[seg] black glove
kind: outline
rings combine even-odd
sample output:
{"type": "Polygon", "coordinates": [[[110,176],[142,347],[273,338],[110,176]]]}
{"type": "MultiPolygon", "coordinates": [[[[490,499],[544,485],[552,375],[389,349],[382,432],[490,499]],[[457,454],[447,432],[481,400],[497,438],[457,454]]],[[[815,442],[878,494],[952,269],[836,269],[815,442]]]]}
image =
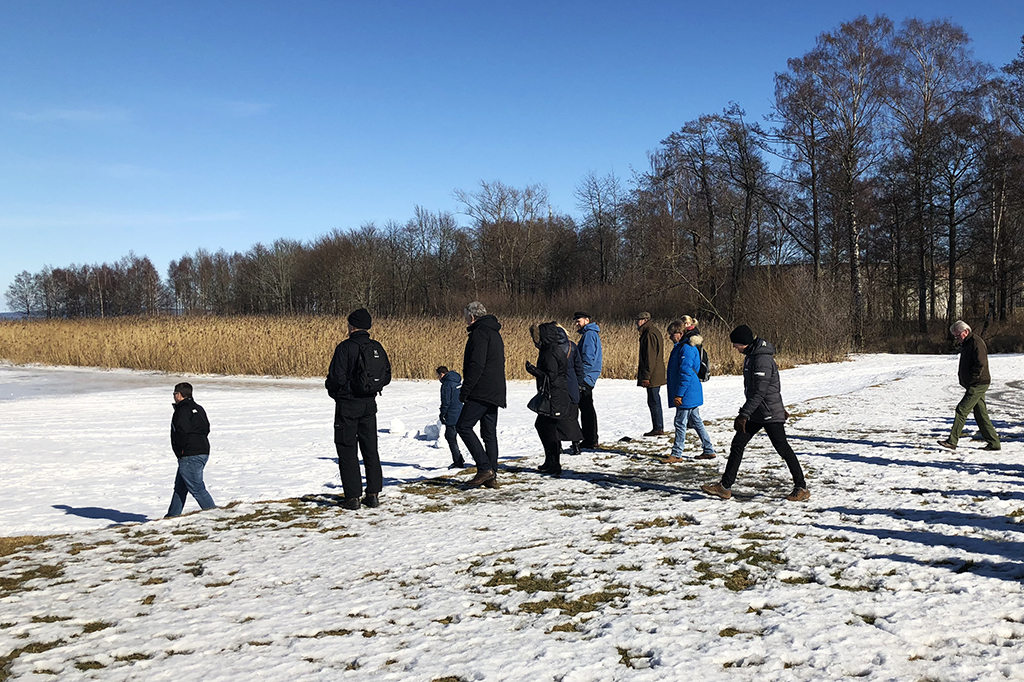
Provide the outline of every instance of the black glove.
{"type": "Polygon", "coordinates": [[[525,367],[527,371],[531,374],[536,374],[537,370],[537,369],[531,362],[527,361],[525,363],[525,367]]]}
{"type": "Polygon", "coordinates": [[[734,423],[734,428],[736,432],[741,433],[745,432],[745,428],[747,423],[747,416],[740,415],[735,418],[734,423]]]}

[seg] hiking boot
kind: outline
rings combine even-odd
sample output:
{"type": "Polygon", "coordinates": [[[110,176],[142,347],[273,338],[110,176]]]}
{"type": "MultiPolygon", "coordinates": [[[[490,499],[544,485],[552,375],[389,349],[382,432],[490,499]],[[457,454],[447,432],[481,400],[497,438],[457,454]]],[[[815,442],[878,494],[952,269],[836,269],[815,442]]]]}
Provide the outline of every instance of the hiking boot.
{"type": "Polygon", "coordinates": [[[367,493],[362,500],[362,506],[373,508],[379,507],[379,501],[378,494],[371,494],[367,493]]]}
{"type": "Polygon", "coordinates": [[[573,455],[578,455],[582,454],[581,447],[579,442],[572,442],[568,454],[573,455]]]}
{"type": "Polygon", "coordinates": [[[718,497],[724,500],[730,499],[732,495],[730,490],[724,487],[719,481],[715,483],[702,485],[701,490],[705,493],[712,496],[718,497]]]}
{"type": "Polygon", "coordinates": [[[345,498],[341,505],[344,509],[351,510],[356,510],[360,509],[361,504],[358,496],[353,498],[345,498]]]}
{"type": "Polygon", "coordinates": [[[681,457],[678,457],[673,455],[669,455],[663,462],[670,464],[681,462],[685,460],[681,457]]]}
{"type": "Polygon", "coordinates": [[[493,477],[484,482],[483,487],[491,489],[496,489],[499,487],[497,479],[496,472],[493,477]]]}
{"type": "Polygon", "coordinates": [[[465,489],[470,489],[479,487],[489,481],[495,478],[495,473],[491,470],[478,470],[477,474],[470,481],[465,484],[465,489]]]}
{"type": "Polygon", "coordinates": [[[702,453],[694,458],[697,460],[707,460],[716,458],[716,453],[712,452],[708,452],[706,453],[702,453]]]}
{"type": "Polygon", "coordinates": [[[788,501],[801,502],[809,500],[810,496],[809,490],[804,487],[795,487],[790,495],[786,498],[788,501]]]}
{"type": "Polygon", "coordinates": [[[946,440],[941,440],[937,443],[943,447],[951,450],[955,450],[957,446],[946,440]]]}
{"type": "Polygon", "coordinates": [[[666,435],[666,431],[659,429],[653,429],[643,434],[644,437],[654,437],[666,435]]]}
{"type": "Polygon", "coordinates": [[[986,451],[1001,451],[1001,445],[997,444],[989,443],[981,450],[986,451]]]}

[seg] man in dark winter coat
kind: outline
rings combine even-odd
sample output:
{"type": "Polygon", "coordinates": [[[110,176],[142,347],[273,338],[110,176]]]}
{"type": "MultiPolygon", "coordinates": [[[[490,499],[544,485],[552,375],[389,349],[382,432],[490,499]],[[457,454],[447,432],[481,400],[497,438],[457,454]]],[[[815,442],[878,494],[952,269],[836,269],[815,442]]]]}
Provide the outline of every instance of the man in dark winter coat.
{"type": "Polygon", "coordinates": [[[963,428],[969,415],[973,412],[980,436],[988,443],[983,450],[996,451],[1001,449],[1000,439],[992,424],[987,411],[985,396],[991,382],[988,360],[987,347],[983,339],[973,334],[970,326],[960,319],[951,326],[950,331],[955,341],[961,345],[958,376],[960,385],[967,391],[956,408],[954,422],[948,439],[938,441],[940,445],[949,449],[956,449],[963,428]]]}
{"type": "Polygon", "coordinates": [[[328,395],[335,400],[334,439],[345,498],[342,507],[356,511],[360,506],[377,507],[383,483],[382,471],[378,449],[376,413],[376,394],[365,395],[354,385],[362,347],[372,342],[368,331],[373,324],[369,311],[361,308],[347,316],[349,337],[336,346],[325,382],[328,395]],[[366,479],[366,496],[360,501],[363,488],[359,466],[359,451],[361,450],[366,479]]]}
{"type": "Polygon", "coordinates": [[[659,436],[664,435],[663,413],[660,398],[660,387],[666,384],[666,368],[663,354],[661,334],[651,321],[651,313],[642,312],[637,315],[637,326],[640,333],[639,340],[638,386],[645,387],[647,394],[647,400],[652,420],[652,429],[643,436],[659,436]]]}
{"type": "Polygon", "coordinates": [[[171,517],[181,515],[186,499],[186,495],[190,493],[203,510],[215,507],[215,503],[206,488],[203,479],[204,468],[209,459],[210,447],[208,437],[210,426],[205,410],[193,400],[193,387],[188,383],[182,382],[174,386],[174,413],[172,417],[170,436],[173,451],[177,459],[177,468],[172,499],[166,516],[171,517]]]}
{"type": "Polygon", "coordinates": [[[590,313],[579,311],[574,314],[575,325],[579,335],[578,349],[584,372],[584,378],[580,386],[580,399],[579,403],[580,419],[583,436],[582,447],[589,449],[596,448],[598,443],[598,427],[596,411],[594,405],[593,392],[602,370],[603,360],[603,353],[599,326],[591,321],[590,313]]]}
{"type": "Polygon", "coordinates": [[[506,408],[505,358],[503,341],[500,334],[501,325],[493,315],[488,314],[482,302],[474,301],[468,305],[464,311],[468,337],[464,353],[463,382],[459,397],[464,406],[455,428],[469,450],[476,464],[477,472],[474,478],[467,483],[467,488],[475,488],[482,485],[492,488],[497,488],[497,471],[498,447],[496,431],[498,408],[506,408]],[[472,429],[479,422],[483,445],[472,429]]]}
{"type": "Polygon", "coordinates": [[[757,432],[763,428],[767,434],[773,446],[786,463],[793,478],[794,488],[787,501],[806,501],[810,497],[800,464],[786,437],[784,423],[788,416],[781,397],[779,371],[773,357],[774,347],[764,339],[756,338],[748,326],[741,325],[731,332],[730,339],[735,349],[745,355],[743,370],[745,401],[734,422],[735,431],[725,472],[720,483],[706,484],[701,489],[707,494],[725,499],[731,498],[731,487],[735,481],[746,445],[757,432]]]}
{"type": "Polygon", "coordinates": [[[440,421],[445,428],[444,436],[450,448],[453,462],[449,469],[461,468],[465,467],[465,461],[459,449],[456,428],[457,422],[462,410],[462,404],[458,397],[461,384],[461,377],[457,372],[450,370],[445,366],[441,366],[436,369],[437,378],[441,382],[440,397],[440,421]]]}

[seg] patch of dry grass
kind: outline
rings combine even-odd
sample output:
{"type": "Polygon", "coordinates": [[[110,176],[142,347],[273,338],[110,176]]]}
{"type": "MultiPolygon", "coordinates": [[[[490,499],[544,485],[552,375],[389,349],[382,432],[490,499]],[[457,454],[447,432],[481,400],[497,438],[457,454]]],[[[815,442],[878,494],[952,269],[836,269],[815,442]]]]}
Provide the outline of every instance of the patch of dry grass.
{"type": "MultiPolygon", "coordinates": [[[[0,321],[0,358],[18,364],[33,363],[165,371],[171,373],[294,376],[324,376],[336,345],[348,335],[344,318],[321,316],[267,317],[185,317],[157,316],[70,320],[0,321]]],[[[388,351],[396,378],[433,379],[433,368],[443,364],[460,371],[466,334],[461,318],[377,318],[371,333],[388,351]]],[[[603,378],[635,379],[639,336],[633,323],[600,323],[604,358],[603,378]]],[[[509,379],[527,379],[525,361],[535,362],[537,353],[527,332],[531,323],[550,318],[502,318],[499,313],[506,350],[506,373],[509,379]]],[[[729,345],[727,329],[720,325],[703,325],[704,341],[715,375],[739,373],[742,359],[729,345]]],[[[804,360],[784,355],[777,357],[781,368],[804,360]]],[[[669,320],[653,320],[663,334],[669,320]]],[[[572,330],[571,320],[558,320],[565,328],[572,330]]],[[[664,341],[666,361],[672,343],[664,341]]]]}

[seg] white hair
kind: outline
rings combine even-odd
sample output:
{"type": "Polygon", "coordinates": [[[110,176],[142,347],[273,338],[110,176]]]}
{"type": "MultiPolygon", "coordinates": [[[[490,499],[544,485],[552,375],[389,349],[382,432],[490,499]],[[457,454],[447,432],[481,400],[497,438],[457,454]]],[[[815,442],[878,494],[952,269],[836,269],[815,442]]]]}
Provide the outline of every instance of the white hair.
{"type": "Polygon", "coordinates": [[[971,332],[971,327],[965,322],[961,320],[957,320],[950,328],[950,333],[955,336],[960,334],[964,331],[971,332]]]}
{"type": "Polygon", "coordinates": [[[484,305],[480,301],[475,301],[468,304],[464,310],[464,314],[466,317],[479,318],[487,314],[487,311],[484,305]]]}

